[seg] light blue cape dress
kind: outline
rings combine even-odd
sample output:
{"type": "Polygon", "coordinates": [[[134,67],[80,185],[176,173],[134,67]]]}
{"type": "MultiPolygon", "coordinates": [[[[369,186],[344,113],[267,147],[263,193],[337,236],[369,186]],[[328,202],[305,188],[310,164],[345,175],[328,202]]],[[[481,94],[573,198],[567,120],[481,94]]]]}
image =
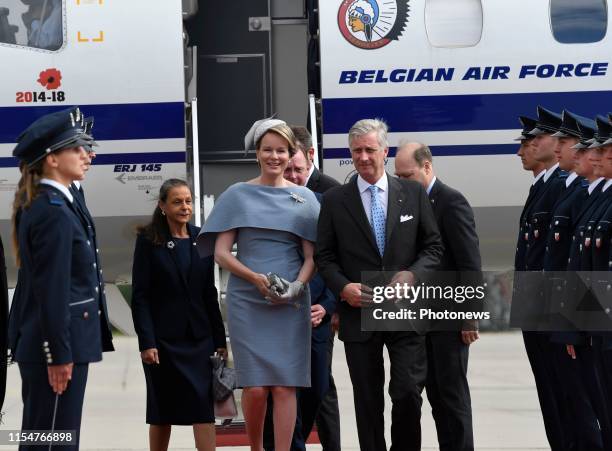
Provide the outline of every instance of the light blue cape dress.
{"type": "MultiPolygon", "coordinates": [[[[213,254],[217,234],[224,231],[237,229],[237,259],[256,273],[274,272],[289,281],[295,281],[303,263],[302,240],[315,241],[319,207],[319,202],[309,189],[299,186],[281,188],[245,183],[238,183],[230,187],[219,197],[200,234],[197,241],[199,251],[202,256],[213,254]]],[[[254,285],[232,274],[229,278],[226,297],[230,340],[239,386],[285,386],[310,387],[310,296],[308,290],[292,304],[276,305],[266,301],[254,285]]]]}

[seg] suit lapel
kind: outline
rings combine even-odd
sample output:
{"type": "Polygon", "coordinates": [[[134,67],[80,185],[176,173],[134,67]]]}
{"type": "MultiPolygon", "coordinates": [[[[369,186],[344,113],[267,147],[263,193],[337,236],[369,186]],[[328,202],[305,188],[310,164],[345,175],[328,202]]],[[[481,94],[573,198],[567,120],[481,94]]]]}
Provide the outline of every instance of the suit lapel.
{"type": "Polygon", "coordinates": [[[544,182],[543,181],[543,177],[535,183],[530,189],[528,197],[526,201],[520,217],[520,224],[521,226],[527,213],[535,199],[539,197],[539,195],[543,188],[544,182]]]}
{"type": "Polygon", "coordinates": [[[404,194],[401,190],[401,186],[398,180],[391,176],[387,175],[389,192],[388,195],[387,216],[386,221],[385,249],[388,249],[391,236],[395,227],[399,222],[402,206],[405,201],[404,194]]]}
{"type": "Polygon", "coordinates": [[[73,201],[71,202],[68,201],[66,202],[71,210],[73,211],[79,220],[83,227],[87,235],[89,236],[88,230],[89,222],[80,205],[77,195],[74,191],[71,186],[69,189],[73,197],[73,201]]]}
{"type": "Polygon", "coordinates": [[[431,205],[434,212],[436,212],[436,210],[438,202],[438,198],[442,190],[442,187],[443,183],[438,179],[437,178],[428,196],[430,200],[431,205]]]}
{"type": "Polygon", "coordinates": [[[604,182],[600,181],[596,188],[594,190],[587,198],[583,205],[583,206],[573,224],[578,224],[585,213],[589,210],[592,205],[599,197],[601,193],[601,189],[604,182]]]}
{"type": "Polygon", "coordinates": [[[560,196],[558,200],[556,202],[552,210],[554,212],[558,207],[560,205],[568,199],[568,197],[572,195],[577,188],[578,190],[578,186],[581,182],[581,181],[580,177],[576,177],[569,186],[567,186],[560,196]]]}
{"type": "Polygon", "coordinates": [[[79,204],[88,220],[93,228],[95,228],[95,225],[90,213],[87,207],[85,199],[84,192],[82,186],[80,188],[75,190],[76,192],[76,196],[78,199],[79,204]]]}
{"type": "Polygon", "coordinates": [[[367,218],[360,195],[357,183],[357,175],[345,187],[345,193],[344,202],[345,206],[376,252],[376,254],[379,254],[372,228],[367,218]]]}
{"type": "Polygon", "coordinates": [[[311,191],[315,191],[317,190],[320,176],[320,174],[317,168],[315,167],[308,181],[307,186],[311,191]]]}

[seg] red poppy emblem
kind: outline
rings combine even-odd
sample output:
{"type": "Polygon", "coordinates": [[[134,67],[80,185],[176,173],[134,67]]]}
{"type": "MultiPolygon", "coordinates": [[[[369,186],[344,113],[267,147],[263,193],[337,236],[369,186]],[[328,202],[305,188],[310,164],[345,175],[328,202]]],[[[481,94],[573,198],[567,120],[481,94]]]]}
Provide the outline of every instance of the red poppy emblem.
{"type": "Polygon", "coordinates": [[[61,80],[62,76],[60,71],[54,68],[50,68],[41,72],[37,81],[48,90],[58,89],[61,85],[61,80]]]}

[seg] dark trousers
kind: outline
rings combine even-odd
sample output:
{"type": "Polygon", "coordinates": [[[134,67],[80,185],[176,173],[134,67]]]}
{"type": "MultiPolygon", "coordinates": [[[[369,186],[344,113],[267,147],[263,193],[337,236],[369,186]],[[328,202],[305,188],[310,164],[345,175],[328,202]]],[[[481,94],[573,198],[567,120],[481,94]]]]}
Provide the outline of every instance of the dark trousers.
{"type": "Polygon", "coordinates": [[[334,379],[332,373],[333,347],[334,347],[335,334],[331,333],[328,345],[328,357],[327,362],[329,374],[329,387],[325,396],[319,407],[315,422],[316,422],[319,437],[322,447],[322,451],[341,451],[340,430],[340,419],[337,392],[334,379]]]}
{"type": "Polygon", "coordinates": [[[427,375],[426,390],[427,396],[432,408],[432,413],[436,426],[439,447],[441,451],[469,451],[474,450],[472,422],[471,400],[467,377],[469,346],[464,344],[459,331],[439,331],[428,333],[426,337],[427,351],[427,375]]]}
{"type": "Polygon", "coordinates": [[[562,420],[562,414],[564,394],[560,381],[560,377],[556,370],[554,354],[550,340],[550,334],[545,332],[523,331],[524,344],[534,377],[540,406],[542,414],[547,438],[552,451],[565,450],[567,441],[562,420]]]}
{"type": "Polygon", "coordinates": [[[587,386],[594,383],[592,368],[588,369],[590,360],[581,347],[576,346],[576,359],[573,359],[568,355],[565,344],[551,343],[552,354],[555,358],[555,366],[560,377],[560,381],[564,394],[564,399],[559,404],[560,417],[564,431],[564,448],[569,450],[588,451],[603,450],[602,437],[596,413],[587,386]]]}
{"type": "Polygon", "coordinates": [[[391,451],[402,451],[421,450],[421,428],[420,423],[422,399],[421,394],[425,384],[427,368],[425,337],[412,332],[375,332],[370,339],[364,342],[345,342],[345,352],[353,389],[358,434],[361,451],[383,451],[387,449],[384,434],[384,389],[385,373],[383,355],[383,346],[387,347],[390,360],[390,371],[389,394],[392,402],[391,451]]]}
{"type": "Polygon", "coordinates": [[[601,366],[597,368],[598,376],[600,381],[600,385],[603,389],[604,395],[604,402],[607,408],[608,416],[611,424],[608,425],[607,429],[612,429],[612,349],[600,347],[598,351],[600,355],[601,366]]]}
{"type": "Polygon", "coordinates": [[[610,379],[607,372],[610,368],[606,361],[605,352],[602,348],[600,337],[594,337],[589,345],[581,347],[577,352],[583,352],[586,363],[583,368],[587,382],[587,392],[588,392],[600,425],[603,447],[606,451],[612,449],[612,413],[609,406],[607,394],[611,388],[606,385],[610,379]]]}
{"type": "MultiPolygon", "coordinates": [[[[88,364],[75,364],[73,368],[72,377],[67,389],[62,395],[57,396],[53,391],[49,383],[48,377],[47,366],[43,364],[35,364],[19,363],[19,368],[22,380],[22,398],[24,406],[21,430],[68,431],[74,431],[76,435],[76,441],[74,445],[68,446],[53,446],[53,448],[63,451],[78,450],[83,402],[88,372],[88,364]]],[[[38,446],[19,446],[20,451],[38,451],[44,448],[38,446]]]]}

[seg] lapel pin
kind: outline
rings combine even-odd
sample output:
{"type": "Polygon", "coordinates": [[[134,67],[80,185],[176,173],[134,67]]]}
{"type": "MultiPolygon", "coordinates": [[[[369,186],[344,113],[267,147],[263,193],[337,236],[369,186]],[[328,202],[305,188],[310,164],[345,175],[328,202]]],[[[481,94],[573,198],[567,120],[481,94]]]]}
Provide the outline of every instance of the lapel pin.
{"type": "Polygon", "coordinates": [[[167,242],[166,247],[171,250],[174,249],[175,245],[174,241],[172,240],[171,240],[167,242]]]}

